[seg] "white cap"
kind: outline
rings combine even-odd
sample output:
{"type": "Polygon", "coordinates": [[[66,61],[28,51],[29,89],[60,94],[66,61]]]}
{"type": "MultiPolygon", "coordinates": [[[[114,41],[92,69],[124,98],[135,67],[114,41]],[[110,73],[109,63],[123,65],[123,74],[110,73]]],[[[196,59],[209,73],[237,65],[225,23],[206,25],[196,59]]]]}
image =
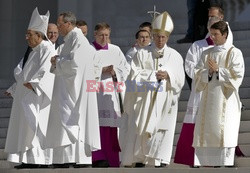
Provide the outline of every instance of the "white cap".
{"type": "Polygon", "coordinates": [[[50,14],[49,11],[45,14],[47,15],[40,15],[38,11],[37,7],[36,7],[33,12],[32,14],[28,28],[28,30],[37,31],[43,33],[46,37],[47,39],[47,31],[49,18],[50,14]]]}
{"type": "Polygon", "coordinates": [[[152,29],[153,33],[165,32],[168,35],[170,35],[173,30],[174,27],[172,18],[171,17],[168,13],[168,11],[167,13],[166,11],[162,13],[155,18],[152,23],[152,29]]]}

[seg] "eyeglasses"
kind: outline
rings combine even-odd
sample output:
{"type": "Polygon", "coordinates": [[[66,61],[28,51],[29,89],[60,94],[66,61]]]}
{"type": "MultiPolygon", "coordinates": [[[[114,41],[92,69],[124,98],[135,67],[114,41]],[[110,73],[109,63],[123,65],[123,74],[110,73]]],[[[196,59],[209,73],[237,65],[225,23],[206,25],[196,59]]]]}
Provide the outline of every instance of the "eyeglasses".
{"type": "Polygon", "coordinates": [[[34,35],[38,35],[36,33],[32,34],[33,33],[26,33],[25,36],[26,37],[30,38],[31,37],[34,35]]]}
{"type": "Polygon", "coordinates": [[[63,22],[61,23],[57,23],[58,28],[59,27],[65,24],[66,23],[68,22],[63,22]]]}

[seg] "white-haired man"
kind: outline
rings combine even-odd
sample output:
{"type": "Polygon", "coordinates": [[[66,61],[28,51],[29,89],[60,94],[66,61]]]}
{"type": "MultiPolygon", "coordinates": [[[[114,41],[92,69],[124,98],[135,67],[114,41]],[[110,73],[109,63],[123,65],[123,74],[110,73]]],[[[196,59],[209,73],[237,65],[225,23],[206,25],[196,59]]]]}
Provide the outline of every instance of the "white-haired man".
{"type": "Polygon", "coordinates": [[[70,166],[63,163],[91,164],[91,152],[100,149],[100,140],[98,114],[96,92],[88,92],[87,82],[95,80],[94,71],[93,58],[95,54],[95,50],[90,44],[80,29],[76,27],[76,18],[74,14],[70,12],[64,12],[59,15],[57,22],[59,32],[64,38],[64,45],[58,55],[51,58],[51,62],[52,66],[51,71],[55,74],[55,78],[52,102],[46,138],[46,147],[53,148],[53,161],[54,167],[68,167],[70,166]]]}
{"type": "Polygon", "coordinates": [[[41,149],[44,138],[46,134],[49,111],[52,94],[54,79],[54,75],[49,72],[50,66],[50,57],[55,55],[55,51],[51,43],[48,41],[46,36],[49,18],[49,12],[45,15],[40,15],[37,8],[33,11],[26,35],[26,39],[32,50],[28,56],[27,60],[22,59],[14,71],[14,74],[16,81],[12,87],[5,92],[13,97],[13,102],[10,119],[7,137],[6,141],[5,150],[9,155],[8,160],[12,162],[23,163],[15,168],[33,168],[42,167],[38,164],[51,164],[51,149],[41,149]]]}

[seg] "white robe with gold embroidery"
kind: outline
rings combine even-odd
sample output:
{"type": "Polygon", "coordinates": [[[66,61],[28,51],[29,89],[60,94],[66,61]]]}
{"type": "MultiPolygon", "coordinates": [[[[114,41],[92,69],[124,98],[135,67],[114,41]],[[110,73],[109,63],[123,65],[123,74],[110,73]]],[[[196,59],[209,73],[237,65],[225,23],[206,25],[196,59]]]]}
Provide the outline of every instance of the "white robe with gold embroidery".
{"type": "MultiPolygon", "coordinates": [[[[203,52],[201,59],[195,70],[196,88],[197,91],[202,91],[203,93],[195,125],[193,146],[197,152],[204,147],[204,149],[208,148],[213,149],[219,148],[224,153],[223,149],[232,148],[237,146],[241,112],[241,103],[239,97],[238,91],[243,79],[244,73],[244,60],[241,51],[234,47],[228,57],[227,56],[230,47],[225,45],[220,46],[216,46],[203,52]],[[219,72],[213,74],[211,81],[208,80],[208,67],[207,62],[208,56],[216,60],[219,66],[219,72]]],[[[201,162],[197,164],[204,165],[201,160],[201,162]]],[[[209,161],[205,164],[209,166],[209,161]]],[[[218,162],[220,166],[224,164],[218,162]]],[[[213,157],[210,157],[212,163],[213,157]]],[[[220,152],[216,153],[220,156],[220,152]]],[[[222,156],[221,159],[226,158],[222,156]]],[[[216,164],[211,166],[217,166],[216,164]]]]}
{"type": "Polygon", "coordinates": [[[161,162],[169,164],[171,158],[176,121],[179,95],[184,84],[184,78],[183,60],[180,54],[173,49],[165,45],[163,56],[162,58],[156,58],[155,51],[155,44],[138,51],[131,64],[131,72],[126,85],[127,89],[125,97],[125,111],[128,116],[128,130],[126,136],[125,135],[126,141],[122,155],[122,165],[130,165],[135,162],[143,162],[150,165],[159,165],[161,162]],[[155,74],[159,70],[167,71],[169,77],[169,81],[163,80],[159,86],[155,74]]]}

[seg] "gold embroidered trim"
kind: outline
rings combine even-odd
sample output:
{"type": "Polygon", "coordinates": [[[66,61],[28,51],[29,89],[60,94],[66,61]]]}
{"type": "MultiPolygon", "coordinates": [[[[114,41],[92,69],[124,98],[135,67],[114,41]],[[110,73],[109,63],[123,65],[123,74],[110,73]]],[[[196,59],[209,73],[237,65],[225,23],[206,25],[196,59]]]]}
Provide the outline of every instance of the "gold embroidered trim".
{"type": "Polygon", "coordinates": [[[203,147],[204,143],[204,135],[205,123],[205,119],[206,109],[207,101],[208,91],[208,87],[207,87],[204,94],[204,105],[205,105],[202,110],[201,120],[200,135],[200,147],[203,147]]]}
{"type": "MultiPolygon", "coordinates": [[[[226,97],[228,93],[228,89],[224,86],[223,91],[224,96],[223,101],[222,113],[221,120],[221,136],[220,143],[220,147],[224,147],[224,131],[225,119],[226,105],[227,101],[226,97]]],[[[234,48],[232,47],[228,50],[225,63],[225,68],[228,68],[228,64],[231,51],[234,48]]]]}
{"type": "Polygon", "coordinates": [[[233,79],[236,80],[237,78],[237,77],[233,70],[231,69],[229,69],[229,71],[233,79]]]}
{"type": "Polygon", "coordinates": [[[165,30],[166,21],[167,17],[167,13],[163,13],[162,24],[161,26],[161,30],[165,30]]]}

